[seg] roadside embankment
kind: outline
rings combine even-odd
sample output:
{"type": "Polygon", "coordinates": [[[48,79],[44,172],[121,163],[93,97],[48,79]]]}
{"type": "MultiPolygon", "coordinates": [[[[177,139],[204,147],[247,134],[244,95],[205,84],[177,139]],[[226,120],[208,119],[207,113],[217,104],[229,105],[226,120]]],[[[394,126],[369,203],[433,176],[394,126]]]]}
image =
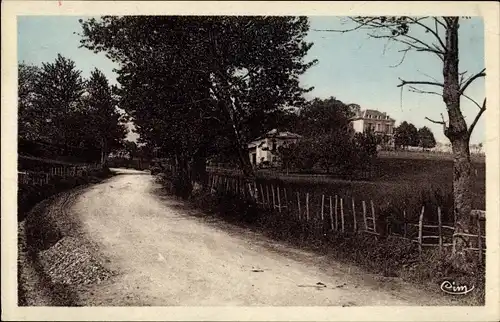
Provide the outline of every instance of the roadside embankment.
{"type": "Polygon", "coordinates": [[[74,286],[100,282],[112,275],[98,260],[95,247],[85,237],[81,231],[77,219],[69,215],[67,211],[80,190],[111,177],[113,173],[108,170],[94,171],[85,177],[63,178],[42,189],[34,187],[27,187],[19,191],[18,198],[19,202],[18,221],[18,306],[73,306],[78,305],[77,295],[74,291],[74,286]]]}

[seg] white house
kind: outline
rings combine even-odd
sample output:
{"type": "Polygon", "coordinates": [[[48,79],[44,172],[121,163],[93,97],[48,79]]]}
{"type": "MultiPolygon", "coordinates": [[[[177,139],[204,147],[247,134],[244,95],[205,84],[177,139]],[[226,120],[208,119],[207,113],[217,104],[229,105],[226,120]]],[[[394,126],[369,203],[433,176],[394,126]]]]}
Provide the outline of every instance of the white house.
{"type": "Polygon", "coordinates": [[[257,165],[263,162],[267,162],[272,163],[276,161],[277,155],[271,151],[276,151],[280,147],[288,144],[297,142],[301,137],[300,135],[285,131],[280,133],[277,129],[273,129],[262,136],[257,138],[253,141],[248,144],[249,155],[252,165],[257,165]]]}
{"type": "Polygon", "coordinates": [[[387,136],[389,146],[394,144],[394,134],[395,120],[390,117],[387,113],[376,110],[366,109],[368,110],[361,110],[357,111],[355,116],[351,119],[351,123],[353,128],[355,132],[363,133],[369,129],[373,130],[377,134],[381,134],[387,136]]]}

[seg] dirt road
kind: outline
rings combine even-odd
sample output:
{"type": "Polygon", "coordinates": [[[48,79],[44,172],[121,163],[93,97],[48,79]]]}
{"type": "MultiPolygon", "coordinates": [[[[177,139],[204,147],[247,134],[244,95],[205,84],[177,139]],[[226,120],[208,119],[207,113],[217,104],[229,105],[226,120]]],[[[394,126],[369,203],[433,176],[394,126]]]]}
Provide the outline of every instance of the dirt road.
{"type": "Polygon", "coordinates": [[[341,306],[390,305],[446,305],[451,303],[396,280],[381,280],[356,268],[337,263],[327,262],[309,253],[290,249],[254,233],[246,232],[211,219],[189,216],[189,211],[181,202],[169,197],[162,197],[157,194],[158,187],[151,175],[139,172],[119,170],[120,175],[88,189],[81,193],[70,211],[82,221],[82,227],[91,239],[98,244],[109,265],[118,275],[107,281],[85,289],[80,295],[83,305],[97,305],[170,306],[174,305],[213,306],[252,306],[256,305],[301,306],[319,306],[330,305],[341,306]]]}

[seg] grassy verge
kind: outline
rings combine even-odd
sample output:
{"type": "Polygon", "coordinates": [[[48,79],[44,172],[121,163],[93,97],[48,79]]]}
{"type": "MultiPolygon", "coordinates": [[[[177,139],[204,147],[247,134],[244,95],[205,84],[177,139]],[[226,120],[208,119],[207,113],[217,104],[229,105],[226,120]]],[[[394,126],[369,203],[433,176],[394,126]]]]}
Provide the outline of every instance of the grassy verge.
{"type": "Polygon", "coordinates": [[[97,183],[114,175],[107,169],[94,172],[85,177],[57,178],[48,185],[42,186],[20,186],[18,192],[18,220],[19,224],[18,241],[18,306],[24,306],[29,304],[27,298],[31,298],[30,302],[38,302],[37,297],[44,297],[39,300],[51,306],[75,306],[75,294],[65,285],[53,283],[50,278],[44,271],[37,259],[38,253],[49,248],[62,238],[64,234],[56,222],[55,214],[47,213],[48,206],[63,193],[68,193],[77,188],[83,188],[89,184],[97,183]]]}
{"type": "MultiPolygon", "coordinates": [[[[276,240],[284,241],[292,246],[310,250],[322,255],[326,254],[339,261],[349,263],[354,263],[374,273],[389,277],[398,277],[424,288],[439,292],[439,285],[445,280],[454,281],[462,285],[475,285],[475,290],[459,300],[462,305],[484,305],[485,267],[476,263],[466,270],[456,270],[452,268],[449,254],[433,250],[424,251],[421,257],[416,244],[390,238],[382,238],[364,234],[344,234],[326,230],[312,220],[308,225],[296,220],[294,215],[286,211],[281,213],[257,208],[252,202],[240,198],[234,195],[214,195],[207,192],[201,192],[193,197],[193,204],[205,212],[210,213],[226,221],[239,226],[256,230],[276,240]]],[[[442,293],[442,296],[453,296],[442,293]]]]}

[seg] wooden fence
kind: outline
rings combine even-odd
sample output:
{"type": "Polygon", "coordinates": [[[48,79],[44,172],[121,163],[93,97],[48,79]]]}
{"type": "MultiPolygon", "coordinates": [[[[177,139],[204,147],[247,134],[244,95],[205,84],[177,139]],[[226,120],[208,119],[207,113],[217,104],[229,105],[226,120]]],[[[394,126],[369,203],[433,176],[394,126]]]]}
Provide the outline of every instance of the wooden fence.
{"type": "Polygon", "coordinates": [[[403,221],[395,224],[389,220],[380,225],[373,200],[357,200],[353,198],[347,199],[334,194],[330,195],[321,194],[314,199],[310,193],[297,191],[291,194],[289,190],[278,185],[252,182],[252,183],[245,182],[242,177],[237,177],[211,173],[209,177],[210,190],[225,194],[239,195],[244,198],[251,198],[259,208],[280,212],[286,211],[298,221],[306,225],[311,225],[326,232],[331,231],[340,232],[346,234],[353,234],[364,233],[376,236],[384,235],[390,238],[402,239],[417,244],[421,253],[424,247],[438,247],[441,251],[448,247],[453,247],[457,237],[468,237],[470,246],[466,249],[473,251],[478,251],[479,257],[482,262],[485,249],[484,222],[484,210],[474,210],[477,221],[477,234],[470,234],[456,233],[452,223],[442,223],[441,207],[437,207],[437,224],[423,222],[425,207],[420,208],[418,222],[411,222],[407,219],[406,212],[402,213],[403,221]],[[386,232],[379,231],[382,226],[386,232]]]}
{"type": "Polygon", "coordinates": [[[77,177],[87,175],[89,171],[94,171],[102,168],[100,164],[88,164],[90,165],[80,166],[55,167],[48,169],[50,170],[46,172],[30,171],[18,171],[18,184],[33,185],[38,185],[42,186],[50,183],[54,177],[77,177]]]}

